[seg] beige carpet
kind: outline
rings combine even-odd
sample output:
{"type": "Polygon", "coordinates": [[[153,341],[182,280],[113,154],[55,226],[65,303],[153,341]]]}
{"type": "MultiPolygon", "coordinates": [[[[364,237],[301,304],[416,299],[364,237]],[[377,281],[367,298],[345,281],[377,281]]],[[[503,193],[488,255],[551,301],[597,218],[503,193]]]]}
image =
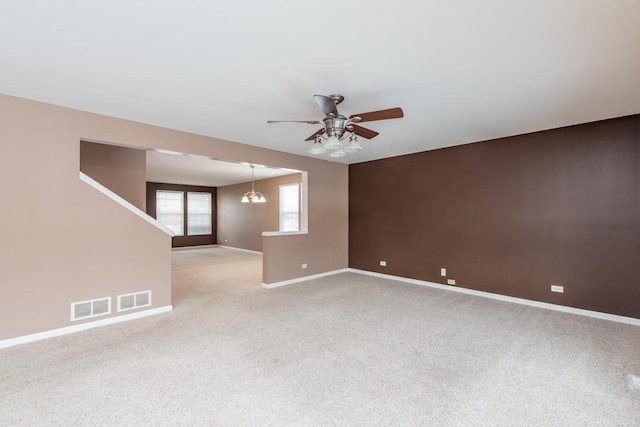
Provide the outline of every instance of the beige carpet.
{"type": "Polygon", "coordinates": [[[260,287],[261,256],[222,248],[174,251],[174,311],[166,314],[0,350],[0,425],[137,425],[304,426],[308,425],[557,426],[640,426],[640,394],[628,390],[625,374],[640,373],[640,328],[349,273],[266,291],[260,287]]]}

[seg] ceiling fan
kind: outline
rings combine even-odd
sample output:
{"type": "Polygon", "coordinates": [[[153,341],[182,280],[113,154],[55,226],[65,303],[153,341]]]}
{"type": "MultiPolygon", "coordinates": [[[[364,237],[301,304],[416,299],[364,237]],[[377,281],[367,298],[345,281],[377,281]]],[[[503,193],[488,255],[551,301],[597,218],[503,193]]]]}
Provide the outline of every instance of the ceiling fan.
{"type": "Polygon", "coordinates": [[[348,118],[338,113],[337,107],[344,99],[343,95],[333,94],[328,96],[320,95],[314,95],[315,100],[325,115],[323,120],[285,120],[279,121],[271,120],[266,123],[295,123],[318,124],[325,126],[308,137],[305,141],[315,140],[313,147],[308,151],[312,154],[319,154],[329,152],[331,157],[342,157],[347,152],[352,153],[363,150],[357,141],[356,135],[368,139],[375,137],[380,133],[358,125],[357,123],[390,119],[403,118],[403,111],[400,107],[350,115],[348,118]],[[343,150],[341,139],[345,132],[352,132],[349,143],[343,150]]]}

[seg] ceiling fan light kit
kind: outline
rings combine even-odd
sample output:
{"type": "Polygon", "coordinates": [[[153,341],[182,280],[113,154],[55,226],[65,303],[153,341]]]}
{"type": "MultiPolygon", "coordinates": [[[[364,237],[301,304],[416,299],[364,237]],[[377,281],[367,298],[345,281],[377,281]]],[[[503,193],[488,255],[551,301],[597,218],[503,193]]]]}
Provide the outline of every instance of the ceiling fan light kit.
{"type": "Polygon", "coordinates": [[[348,144],[343,150],[347,153],[356,153],[363,150],[363,149],[360,145],[357,140],[357,138],[355,135],[351,135],[349,139],[349,143],[348,144]]]}
{"type": "Polygon", "coordinates": [[[341,148],[337,148],[339,149],[334,150],[329,153],[329,157],[335,158],[342,157],[346,156],[346,152],[341,148]]]}
{"type": "Polygon", "coordinates": [[[314,98],[325,115],[322,121],[311,120],[279,121],[270,121],[266,123],[290,123],[323,124],[324,126],[305,140],[314,142],[309,151],[310,154],[324,154],[328,152],[328,156],[334,158],[343,157],[348,153],[353,154],[363,150],[362,146],[358,143],[356,135],[367,139],[371,139],[378,135],[378,132],[356,125],[362,122],[402,118],[404,113],[400,107],[352,115],[348,118],[338,113],[337,106],[345,99],[342,95],[335,94],[327,96],[314,94],[314,98]],[[351,133],[348,144],[343,147],[342,138],[346,131],[351,133]]]}
{"type": "Polygon", "coordinates": [[[328,152],[328,148],[327,150],[323,145],[322,137],[318,136],[314,142],[310,150],[309,151],[310,154],[323,154],[328,152]]]}
{"type": "Polygon", "coordinates": [[[327,150],[335,150],[341,148],[342,148],[342,143],[340,139],[334,135],[328,137],[326,141],[324,142],[323,147],[327,150]]]}

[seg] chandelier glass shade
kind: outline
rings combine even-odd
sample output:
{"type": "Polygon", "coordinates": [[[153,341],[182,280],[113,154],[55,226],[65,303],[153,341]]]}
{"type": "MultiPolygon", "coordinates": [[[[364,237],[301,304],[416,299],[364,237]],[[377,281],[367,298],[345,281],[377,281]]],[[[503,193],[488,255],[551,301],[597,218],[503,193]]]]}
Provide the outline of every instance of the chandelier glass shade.
{"type": "Polygon", "coordinates": [[[254,184],[254,170],[255,166],[251,165],[252,171],[252,187],[251,191],[245,193],[240,201],[243,203],[265,203],[266,200],[263,194],[255,191],[254,184]]]}

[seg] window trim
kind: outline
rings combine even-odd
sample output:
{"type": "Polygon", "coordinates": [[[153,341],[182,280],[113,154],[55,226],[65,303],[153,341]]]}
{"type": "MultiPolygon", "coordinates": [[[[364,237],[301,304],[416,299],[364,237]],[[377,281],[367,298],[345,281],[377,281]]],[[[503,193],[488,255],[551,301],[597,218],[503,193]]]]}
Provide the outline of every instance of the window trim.
{"type": "Polygon", "coordinates": [[[213,195],[211,192],[203,191],[186,191],[186,225],[186,232],[185,236],[207,236],[212,235],[213,231],[213,195]],[[189,201],[189,194],[202,194],[208,196],[209,208],[208,214],[209,216],[209,224],[208,233],[195,233],[193,234],[189,232],[190,228],[189,220],[190,216],[189,201]]]}
{"type": "MultiPolygon", "coordinates": [[[[186,236],[185,231],[185,191],[176,190],[156,189],[156,220],[162,224],[159,219],[159,212],[158,193],[178,193],[182,195],[181,201],[181,205],[182,209],[180,214],[182,219],[182,229],[179,233],[172,229],[172,230],[174,233],[174,237],[182,237],[186,236]]],[[[171,229],[170,227],[165,224],[163,224],[166,227],[171,229]]]]}
{"type": "Polygon", "coordinates": [[[286,233],[295,232],[299,232],[301,228],[300,223],[301,223],[300,218],[300,202],[301,198],[300,192],[301,184],[296,182],[296,183],[281,184],[279,187],[278,207],[279,209],[278,213],[279,223],[279,232],[286,233]],[[283,211],[283,189],[288,187],[296,187],[297,191],[297,208],[295,212],[297,216],[297,222],[295,230],[283,230],[283,213],[287,213],[287,211],[283,211]]]}
{"type": "Polygon", "coordinates": [[[303,170],[301,171],[293,170],[291,171],[301,173],[302,177],[300,185],[300,204],[299,221],[300,231],[294,232],[266,231],[262,231],[262,236],[269,237],[276,236],[299,235],[305,235],[309,234],[308,227],[308,172],[303,170]]]}

